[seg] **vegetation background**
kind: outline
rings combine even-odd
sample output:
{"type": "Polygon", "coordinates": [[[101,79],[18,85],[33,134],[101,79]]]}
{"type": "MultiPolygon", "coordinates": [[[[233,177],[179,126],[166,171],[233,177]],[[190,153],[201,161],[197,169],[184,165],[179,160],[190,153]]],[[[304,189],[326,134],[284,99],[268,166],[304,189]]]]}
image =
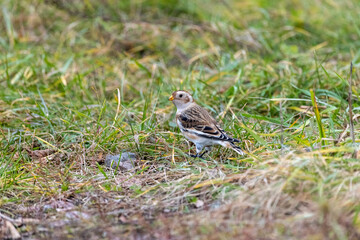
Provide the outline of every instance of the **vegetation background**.
{"type": "Polygon", "coordinates": [[[128,1],[106,0],[0,0],[0,238],[51,239],[360,239],[360,166],[358,153],[351,139],[348,98],[350,62],[354,64],[352,87],[354,132],[355,142],[359,143],[359,129],[360,5],[358,0],[280,0],[276,1],[256,0],[136,0],[128,1]],[[217,148],[204,159],[192,160],[186,155],[195,148],[181,136],[174,121],[175,107],[166,99],[176,89],[190,90],[198,103],[208,109],[232,136],[243,140],[240,146],[249,153],[243,157],[222,148],[217,148]],[[135,168],[128,170],[107,168],[103,163],[107,154],[115,155],[125,151],[138,154],[135,168]]]}

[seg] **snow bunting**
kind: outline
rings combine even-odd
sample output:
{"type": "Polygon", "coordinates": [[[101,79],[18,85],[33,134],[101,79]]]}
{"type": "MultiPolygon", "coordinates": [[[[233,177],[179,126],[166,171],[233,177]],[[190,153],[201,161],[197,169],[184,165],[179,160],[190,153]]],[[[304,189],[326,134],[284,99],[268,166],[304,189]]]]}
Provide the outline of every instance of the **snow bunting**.
{"type": "Polygon", "coordinates": [[[212,145],[218,144],[232,149],[242,156],[245,153],[237,146],[233,143],[241,141],[237,139],[229,137],[210,114],[206,110],[195,103],[191,94],[185,91],[175,91],[169,98],[177,108],[176,119],[177,124],[185,137],[196,145],[196,155],[191,155],[194,157],[202,157],[206,152],[210,150],[212,145]],[[205,151],[201,154],[200,154],[204,148],[205,146],[205,151]]]}

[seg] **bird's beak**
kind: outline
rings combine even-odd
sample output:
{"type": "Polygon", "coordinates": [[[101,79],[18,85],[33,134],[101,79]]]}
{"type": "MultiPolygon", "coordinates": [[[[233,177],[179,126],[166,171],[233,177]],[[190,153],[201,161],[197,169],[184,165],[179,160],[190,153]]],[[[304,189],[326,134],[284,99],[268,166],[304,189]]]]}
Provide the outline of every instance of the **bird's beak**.
{"type": "Polygon", "coordinates": [[[171,95],[168,100],[171,101],[175,100],[173,99],[175,98],[171,95]]]}

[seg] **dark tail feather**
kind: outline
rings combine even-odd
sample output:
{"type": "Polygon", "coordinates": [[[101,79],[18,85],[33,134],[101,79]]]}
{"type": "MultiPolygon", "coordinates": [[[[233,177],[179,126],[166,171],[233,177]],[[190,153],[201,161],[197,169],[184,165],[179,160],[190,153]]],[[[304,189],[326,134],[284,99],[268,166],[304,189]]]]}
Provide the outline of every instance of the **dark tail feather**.
{"type": "Polygon", "coordinates": [[[240,147],[236,146],[234,143],[230,142],[232,149],[238,153],[240,155],[245,155],[245,154],[240,147]]]}

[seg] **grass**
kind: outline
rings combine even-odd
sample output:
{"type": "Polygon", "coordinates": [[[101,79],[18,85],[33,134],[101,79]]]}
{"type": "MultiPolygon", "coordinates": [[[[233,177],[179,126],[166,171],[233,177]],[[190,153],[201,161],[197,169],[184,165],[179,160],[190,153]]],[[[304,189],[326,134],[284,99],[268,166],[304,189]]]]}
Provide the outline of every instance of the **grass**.
{"type": "Polygon", "coordinates": [[[330,1],[273,1],[253,0],[140,1],[50,0],[16,1],[2,0],[0,15],[0,214],[0,238],[10,237],[5,217],[24,239],[123,239],[360,239],[360,164],[358,159],[359,123],[360,7],[356,0],[330,1]],[[176,89],[190,90],[198,103],[208,109],[231,135],[242,140],[240,145],[248,154],[243,157],[223,148],[216,148],[202,160],[193,160],[187,157],[188,151],[195,152],[194,146],[187,142],[176,127],[174,106],[166,99],[176,89]],[[103,164],[107,154],[115,155],[125,151],[134,152],[139,157],[134,170],[109,169],[103,164]],[[348,75],[351,61],[354,67],[352,88],[355,146],[351,141],[348,108],[348,75]]]}

